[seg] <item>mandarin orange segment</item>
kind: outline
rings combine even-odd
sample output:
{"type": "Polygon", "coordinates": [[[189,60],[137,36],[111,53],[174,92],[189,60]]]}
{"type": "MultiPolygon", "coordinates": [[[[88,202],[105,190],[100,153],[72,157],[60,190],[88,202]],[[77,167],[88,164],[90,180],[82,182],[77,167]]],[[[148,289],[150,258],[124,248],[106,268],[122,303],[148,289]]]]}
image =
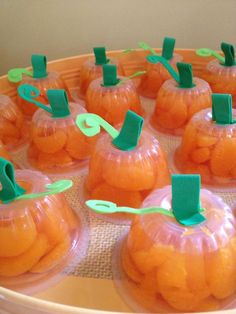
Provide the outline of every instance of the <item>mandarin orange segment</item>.
{"type": "Polygon", "coordinates": [[[47,237],[49,244],[53,246],[57,244],[63,240],[67,233],[68,229],[66,222],[62,219],[62,216],[59,210],[56,206],[51,206],[49,205],[44,202],[39,205],[41,207],[37,208],[31,208],[31,212],[34,219],[37,225],[38,232],[45,234],[47,237]]]}
{"type": "Polygon", "coordinates": [[[105,200],[115,202],[117,205],[122,206],[127,206],[137,208],[139,208],[142,202],[142,197],[140,193],[139,192],[122,190],[117,188],[115,188],[105,183],[102,184],[97,186],[91,193],[91,198],[94,199],[105,200]]]}
{"type": "Polygon", "coordinates": [[[30,272],[37,273],[47,272],[48,271],[57,265],[60,260],[64,257],[65,257],[68,252],[70,248],[71,241],[69,236],[67,236],[63,241],[58,244],[48,253],[41,258],[30,270],[30,272]]]}
{"type": "Polygon", "coordinates": [[[122,253],[122,265],[124,270],[128,277],[134,281],[134,282],[139,283],[142,281],[143,277],[143,276],[137,269],[131,258],[127,249],[125,248],[123,248],[122,253]]]}
{"type": "Polygon", "coordinates": [[[0,257],[0,276],[10,277],[17,276],[29,271],[40,259],[46,252],[48,248],[48,242],[46,236],[42,235],[38,235],[34,242],[33,241],[32,245],[28,248],[29,249],[20,255],[13,257],[0,257]]]}
{"type": "Polygon", "coordinates": [[[199,134],[197,138],[197,146],[200,147],[210,147],[214,145],[215,145],[218,140],[217,137],[210,136],[206,135],[199,134]]]}
{"type": "Polygon", "coordinates": [[[78,128],[71,128],[68,132],[67,142],[66,145],[65,149],[69,154],[72,158],[79,159],[84,159],[88,158],[91,152],[92,147],[91,147],[90,143],[87,142],[85,137],[80,131],[78,128]]]}
{"type": "Polygon", "coordinates": [[[44,153],[53,154],[61,150],[65,146],[67,138],[66,133],[62,130],[56,130],[52,135],[44,136],[35,136],[33,139],[34,144],[36,145],[38,149],[44,153]]]}
{"type": "Polygon", "coordinates": [[[103,173],[103,177],[106,182],[111,185],[115,187],[133,191],[136,191],[152,189],[154,187],[156,176],[155,165],[153,160],[153,162],[149,160],[142,159],[135,162],[131,164],[130,162],[125,163],[117,164],[117,161],[112,162],[112,161],[107,162],[104,168],[103,173]]]}
{"type": "Polygon", "coordinates": [[[196,146],[196,141],[197,131],[195,127],[190,124],[188,124],[185,130],[185,131],[180,148],[182,157],[184,160],[187,159],[190,153],[196,146]]]}
{"type": "Polygon", "coordinates": [[[2,139],[2,140],[5,144],[5,140],[4,137],[10,137],[18,139],[20,138],[20,133],[18,128],[13,124],[12,123],[5,120],[2,120],[0,124],[0,135],[2,139]]]}
{"type": "Polygon", "coordinates": [[[212,295],[218,299],[223,299],[233,294],[236,290],[236,267],[234,257],[232,250],[228,247],[223,247],[218,252],[214,252],[208,256],[207,255],[206,262],[206,279],[210,289],[212,295]]]}
{"type": "Polygon", "coordinates": [[[236,139],[232,138],[227,138],[220,140],[216,145],[212,151],[212,154],[210,162],[210,168],[213,174],[217,176],[224,177],[230,177],[230,173],[232,169],[236,166],[236,139]]]}
{"type": "Polygon", "coordinates": [[[139,287],[146,292],[150,293],[154,293],[155,294],[159,293],[159,288],[157,284],[156,277],[156,271],[154,268],[154,270],[150,272],[145,274],[144,278],[142,280],[139,284],[139,287]]]}
{"type": "Polygon", "coordinates": [[[35,224],[32,217],[27,213],[23,214],[25,215],[20,215],[17,217],[11,219],[1,220],[0,223],[0,257],[12,257],[17,256],[23,253],[29,249],[35,240],[37,235],[36,225],[35,224]]]}
{"type": "Polygon", "coordinates": [[[53,167],[58,165],[59,164],[60,166],[67,165],[72,163],[72,159],[67,152],[63,149],[61,149],[61,150],[54,153],[48,154],[50,153],[42,153],[44,152],[39,153],[37,163],[38,168],[44,169],[47,168],[53,168],[53,167]]]}
{"type": "Polygon", "coordinates": [[[147,250],[148,251],[143,250],[137,251],[130,253],[133,261],[138,269],[141,273],[146,274],[150,272],[155,268],[160,266],[162,264],[169,258],[173,251],[173,248],[170,246],[154,246],[147,250]]]}
{"type": "Polygon", "coordinates": [[[151,239],[145,232],[141,226],[138,222],[137,219],[134,218],[133,223],[128,236],[127,241],[127,247],[131,255],[133,252],[140,251],[147,251],[152,247],[153,243],[153,242],[151,239]]]}
{"type": "Polygon", "coordinates": [[[209,148],[205,147],[201,148],[198,148],[194,150],[193,149],[190,155],[191,158],[193,162],[198,163],[196,164],[200,164],[206,162],[210,159],[211,155],[209,148]]]}

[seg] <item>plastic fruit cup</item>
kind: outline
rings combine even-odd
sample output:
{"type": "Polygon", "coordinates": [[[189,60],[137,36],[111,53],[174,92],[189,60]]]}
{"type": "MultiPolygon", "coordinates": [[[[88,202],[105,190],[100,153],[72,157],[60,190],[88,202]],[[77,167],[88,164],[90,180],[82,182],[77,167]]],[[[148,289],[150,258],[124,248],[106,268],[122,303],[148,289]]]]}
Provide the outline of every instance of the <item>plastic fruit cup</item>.
{"type": "Polygon", "coordinates": [[[8,160],[12,163],[13,163],[15,168],[19,167],[13,162],[12,158],[4,145],[0,139],[0,158],[3,158],[8,160]]]}
{"type": "MultiPolygon", "coordinates": [[[[90,84],[87,90],[86,97],[86,107],[89,112],[97,114],[107,121],[109,124],[115,125],[124,121],[125,115],[128,110],[131,110],[135,112],[140,115],[142,114],[143,110],[142,111],[140,100],[136,90],[135,83],[131,80],[127,80],[121,84],[119,84],[119,80],[116,76],[116,67],[113,65],[103,65],[103,78],[96,79],[90,84]],[[106,81],[106,77],[111,71],[112,81],[105,82],[106,81]]],[[[124,79],[121,76],[120,79],[124,79]]]]}
{"type": "Polygon", "coordinates": [[[32,119],[31,138],[27,154],[28,160],[32,166],[42,171],[56,173],[65,172],[69,172],[82,167],[86,164],[96,140],[95,138],[88,138],[82,134],[75,124],[75,120],[78,115],[87,112],[79,103],[70,103],[69,107],[71,113],[68,117],[60,118],[53,118],[51,114],[40,108],[34,115],[32,119]]]}
{"type": "MultiPolygon", "coordinates": [[[[111,201],[116,203],[121,206],[124,205],[132,207],[139,208],[144,198],[155,188],[162,187],[168,184],[170,179],[168,167],[165,155],[163,152],[157,139],[148,132],[143,131],[138,146],[134,149],[130,151],[122,151],[113,145],[108,134],[102,134],[97,143],[91,157],[89,164],[89,172],[85,184],[86,189],[88,193],[88,198],[94,199],[111,201]]],[[[119,218],[130,218],[129,214],[120,214],[119,218]]]]}
{"type": "MultiPolygon", "coordinates": [[[[62,78],[59,73],[55,72],[47,72],[47,63],[46,56],[38,55],[32,55],[33,77],[27,76],[24,75],[20,85],[27,84],[34,86],[39,90],[39,95],[35,99],[40,102],[46,105],[48,104],[47,91],[50,89],[65,89],[69,96],[69,92],[62,78]]],[[[33,102],[29,103],[20,97],[18,95],[18,104],[24,113],[27,117],[31,118],[38,108],[33,102]]]]}
{"type": "MultiPolygon", "coordinates": [[[[201,174],[202,182],[214,188],[225,188],[229,190],[235,188],[236,184],[236,124],[229,124],[225,125],[219,124],[212,120],[212,114],[211,109],[205,109],[195,115],[190,121],[185,130],[181,144],[177,149],[174,155],[174,161],[177,169],[183,173],[197,173],[201,174]]],[[[233,115],[236,116],[236,110],[233,110],[233,115]]]]}
{"type": "Polygon", "coordinates": [[[29,128],[26,122],[23,114],[19,107],[7,96],[3,95],[0,95],[0,139],[7,148],[12,151],[17,149],[23,146],[27,142],[28,138],[29,128]]]}
{"type": "MultiPolygon", "coordinates": [[[[0,285],[18,290],[23,290],[29,293],[40,290],[48,284],[49,280],[53,281],[56,277],[61,276],[70,262],[76,258],[80,254],[84,244],[82,241],[83,226],[79,218],[75,215],[62,194],[57,194],[34,199],[23,200],[16,200],[9,203],[0,205],[0,285]]],[[[35,171],[25,170],[15,170],[16,182],[27,191],[25,193],[39,193],[45,191],[45,186],[51,183],[47,176],[35,171]]]]}
{"type": "MultiPolygon", "coordinates": [[[[122,242],[118,252],[114,257],[114,275],[119,292],[128,304],[135,310],[139,312],[172,313],[180,311],[186,313],[198,311],[200,312],[235,307],[236,275],[236,265],[235,261],[236,245],[235,219],[230,208],[220,198],[209,191],[204,189],[200,191],[201,206],[205,208],[204,214],[206,221],[196,226],[188,227],[179,224],[174,218],[158,214],[152,214],[136,216],[126,238],[122,242]]],[[[143,207],[155,206],[171,209],[171,187],[167,186],[161,190],[152,192],[143,203],[143,207]]]]}
{"type": "Polygon", "coordinates": [[[86,61],[85,61],[81,67],[80,74],[80,96],[84,99],[89,85],[93,80],[102,77],[102,73],[103,71],[102,69],[103,65],[108,63],[110,64],[114,64],[117,66],[117,70],[119,75],[124,75],[123,69],[121,65],[118,60],[114,59],[107,59],[106,56],[105,48],[103,47],[95,47],[94,50],[95,58],[90,58],[86,61]]]}
{"type": "MultiPolygon", "coordinates": [[[[211,90],[209,84],[205,81],[199,78],[193,78],[193,84],[188,87],[177,83],[174,79],[167,80],[161,87],[157,95],[155,108],[150,121],[153,128],[163,133],[175,135],[182,135],[187,123],[196,112],[211,106],[211,90]]],[[[186,72],[181,73],[183,65],[184,70],[189,65],[191,72],[191,65],[182,63],[177,63],[180,75],[185,75],[186,72]]]]}

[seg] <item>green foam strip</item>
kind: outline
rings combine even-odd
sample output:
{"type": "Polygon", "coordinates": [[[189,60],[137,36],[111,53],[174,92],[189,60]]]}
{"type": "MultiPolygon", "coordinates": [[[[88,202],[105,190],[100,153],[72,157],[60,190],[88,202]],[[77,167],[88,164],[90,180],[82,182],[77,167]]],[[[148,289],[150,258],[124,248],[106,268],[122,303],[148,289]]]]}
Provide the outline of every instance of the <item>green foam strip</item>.
{"type": "Polygon", "coordinates": [[[162,51],[162,57],[163,57],[167,60],[171,60],[173,58],[173,54],[175,45],[175,40],[174,38],[166,37],[165,37],[163,42],[162,51]]]}
{"type": "Polygon", "coordinates": [[[25,193],[25,191],[21,186],[17,184],[15,180],[14,167],[12,163],[7,160],[3,158],[0,158],[0,181],[2,186],[2,190],[0,192],[0,198],[3,203],[8,203],[12,201],[17,197],[25,193]]]}
{"type": "Polygon", "coordinates": [[[231,66],[235,65],[235,57],[234,46],[230,44],[223,42],[221,44],[221,48],[225,56],[225,61],[224,65],[227,66],[231,66]]]}
{"type": "Polygon", "coordinates": [[[212,94],[212,120],[221,125],[225,125],[234,123],[232,113],[232,96],[229,94],[212,94]]]}
{"type": "Polygon", "coordinates": [[[108,63],[109,61],[106,56],[106,52],[105,47],[94,47],[93,49],[95,57],[95,64],[98,65],[103,65],[108,63]]]}
{"type": "Polygon", "coordinates": [[[120,80],[117,77],[117,66],[112,64],[107,64],[103,65],[103,86],[107,87],[114,86],[118,84],[120,80]]]}
{"type": "Polygon", "coordinates": [[[33,69],[33,77],[37,79],[42,78],[43,78],[47,77],[48,73],[47,72],[47,59],[45,55],[41,55],[33,54],[31,58],[31,61],[33,69]]]}
{"type": "Polygon", "coordinates": [[[118,136],[112,141],[113,145],[114,145],[121,150],[125,151],[129,151],[132,150],[138,145],[139,139],[141,135],[143,123],[143,118],[132,111],[128,110],[126,115],[124,123],[118,136]]]}
{"type": "Polygon", "coordinates": [[[177,66],[179,74],[179,87],[184,88],[191,88],[195,86],[193,83],[192,65],[187,63],[179,62],[178,61],[177,66]]]}
{"type": "Polygon", "coordinates": [[[205,217],[200,213],[201,208],[200,199],[200,175],[189,175],[174,174],[172,177],[172,209],[175,217],[177,221],[181,224],[188,226],[199,224],[205,221],[205,217]]]}
{"type": "Polygon", "coordinates": [[[57,118],[62,118],[66,117],[70,115],[70,111],[69,107],[68,98],[66,93],[65,90],[59,89],[57,90],[49,90],[47,91],[47,95],[52,111],[52,117],[57,118]]]}

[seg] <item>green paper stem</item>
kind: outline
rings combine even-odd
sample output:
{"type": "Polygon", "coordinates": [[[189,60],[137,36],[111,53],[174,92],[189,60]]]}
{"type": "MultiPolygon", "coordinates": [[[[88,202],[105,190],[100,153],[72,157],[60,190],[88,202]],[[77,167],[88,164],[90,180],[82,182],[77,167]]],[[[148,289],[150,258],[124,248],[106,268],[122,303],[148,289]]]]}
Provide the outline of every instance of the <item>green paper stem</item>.
{"type": "Polygon", "coordinates": [[[108,60],[106,56],[106,51],[105,47],[94,47],[93,49],[95,57],[95,64],[98,65],[103,65],[108,63],[109,62],[109,58],[108,60]]]}
{"type": "Polygon", "coordinates": [[[99,116],[95,114],[89,113],[85,113],[77,116],[76,120],[76,124],[83,134],[89,137],[95,136],[101,132],[101,126],[112,138],[116,138],[119,134],[119,131],[118,131],[102,118],[99,116]]]}
{"type": "Polygon", "coordinates": [[[17,184],[15,180],[14,167],[12,163],[7,160],[3,158],[0,158],[0,181],[2,186],[2,190],[0,192],[0,198],[3,203],[6,204],[11,202],[21,195],[25,193],[25,191],[21,186],[17,184]]]}
{"type": "Polygon", "coordinates": [[[147,44],[148,43],[143,42],[139,42],[138,45],[139,47],[147,51],[149,51],[153,54],[151,55],[157,55],[157,54],[154,49],[147,44]]]}
{"type": "Polygon", "coordinates": [[[146,74],[146,71],[138,71],[129,76],[122,79],[116,84],[117,86],[121,85],[127,81],[136,77],[146,74]]]}
{"type": "Polygon", "coordinates": [[[224,54],[225,58],[225,60],[224,65],[227,66],[234,66],[236,64],[235,61],[235,57],[234,46],[230,44],[223,42],[221,44],[221,48],[224,54]]]}
{"type": "Polygon", "coordinates": [[[55,118],[63,118],[69,116],[70,116],[70,112],[68,98],[65,90],[59,89],[55,90],[49,90],[47,91],[47,95],[52,111],[52,117],[55,118]]]}
{"type": "Polygon", "coordinates": [[[67,190],[73,186],[73,181],[69,180],[60,180],[50,184],[49,183],[46,187],[45,186],[46,190],[45,192],[37,193],[26,194],[16,197],[15,200],[19,200],[23,199],[27,200],[28,199],[32,199],[41,198],[49,195],[62,193],[63,192],[67,190]]]}
{"type": "Polygon", "coordinates": [[[126,207],[122,206],[122,207],[117,206],[115,203],[107,201],[99,200],[89,200],[85,202],[88,207],[97,213],[101,214],[105,214],[120,213],[120,212],[140,215],[148,214],[157,213],[163,214],[170,217],[174,217],[173,212],[163,208],[158,207],[154,207],[135,209],[136,208],[126,207]]]}
{"type": "Polygon", "coordinates": [[[192,65],[187,63],[178,62],[177,65],[178,70],[179,74],[179,87],[184,88],[191,88],[195,86],[195,84],[193,84],[193,78],[192,69],[192,65]]]}
{"type": "Polygon", "coordinates": [[[189,175],[174,174],[172,177],[172,207],[174,215],[177,221],[182,224],[188,226],[199,224],[205,221],[206,219],[200,212],[201,205],[200,202],[200,175],[189,175]]]}
{"type": "Polygon", "coordinates": [[[162,51],[162,57],[166,59],[166,60],[170,60],[174,57],[173,56],[175,45],[175,40],[174,38],[166,37],[165,37],[163,42],[162,51]]]}
{"type": "Polygon", "coordinates": [[[225,62],[225,58],[215,51],[211,49],[207,48],[200,48],[196,50],[196,54],[199,56],[204,57],[208,57],[213,56],[217,58],[221,63],[224,63],[225,62]]]}
{"type": "Polygon", "coordinates": [[[33,73],[30,71],[24,68],[15,68],[10,70],[9,69],[7,76],[9,81],[13,83],[17,83],[21,81],[23,77],[22,74],[24,74],[28,76],[33,76],[33,73]]]}
{"type": "Polygon", "coordinates": [[[218,124],[222,125],[235,124],[236,120],[233,119],[232,110],[232,96],[229,94],[212,94],[212,120],[216,122],[218,124]]]}
{"type": "Polygon", "coordinates": [[[143,124],[143,118],[132,111],[128,110],[130,111],[127,111],[125,119],[120,132],[118,136],[117,137],[113,139],[112,144],[116,146],[119,149],[125,151],[130,151],[134,149],[138,144],[141,135],[143,124]]]}
{"type": "Polygon", "coordinates": [[[107,64],[103,65],[103,82],[102,86],[107,87],[109,87],[114,86],[118,84],[120,80],[117,77],[117,66],[113,64],[107,64]]]}
{"type": "Polygon", "coordinates": [[[33,77],[36,79],[44,78],[48,76],[47,69],[47,59],[45,55],[39,55],[33,54],[31,58],[31,60],[33,71],[33,77]]]}

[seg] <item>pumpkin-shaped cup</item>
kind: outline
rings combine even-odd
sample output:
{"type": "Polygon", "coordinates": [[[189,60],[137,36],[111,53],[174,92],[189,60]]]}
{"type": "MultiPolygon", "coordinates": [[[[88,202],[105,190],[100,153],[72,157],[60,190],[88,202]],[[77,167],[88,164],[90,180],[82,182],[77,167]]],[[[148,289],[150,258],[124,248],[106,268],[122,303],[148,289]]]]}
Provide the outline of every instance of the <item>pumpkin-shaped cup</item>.
{"type": "MultiPolygon", "coordinates": [[[[153,99],[156,99],[157,94],[163,83],[167,80],[171,78],[170,73],[163,67],[161,63],[154,64],[146,61],[146,73],[141,78],[140,83],[138,87],[138,91],[141,96],[153,99]]],[[[182,56],[178,54],[174,53],[175,39],[173,38],[166,37],[163,42],[162,51],[162,57],[169,61],[170,64],[176,69],[176,63],[182,61],[182,56]]],[[[145,43],[140,43],[140,47],[147,48],[142,46],[145,43]]],[[[154,56],[156,53],[153,49],[154,56]]]]}
{"type": "Polygon", "coordinates": [[[193,115],[197,112],[203,109],[211,106],[211,90],[209,84],[205,81],[199,78],[193,78],[192,73],[192,65],[185,63],[177,63],[178,73],[176,72],[164,58],[157,56],[148,56],[147,58],[152,62],[157,62],[162,63],[169,70],[173,77],[172,79],[165,81],[159,90],[156,100],[155,108],[150,120],[152,127],[161,132],[176,135],[182,135],[186,125],[193,115]]]}
{"type": "Polygon", "coordinates": [[[200,175],[172,175],[172,185],[153,192],[144,201],[141,209],[137,210],[123,207],[118,208],[112,203],[95,200],[86,201],[88,206],[98,212],[103,213],[124,211],[131,212],[136,215],[129,230],[119,243],[118,249],[114,252],[113,263],[113,275],[118,291],[123,299],[130,305],[132,309],[140,313],[180,313],[201,312],[235,307],[236,283],[235,279],[236,273],[236,221],[229,206],[220,198],[209,191],[200,188],[200,175]]]}
{"type": "Polygon", "coordinates": [[[233,45],[223,42],[221,44],[221,49],[224,55],[224,57],[213,51],[209,49],[202,48],[197,50],[197,54],[201,56],[208,56],[212,53],[216,58],[209,62],[203,72],[202,76],[209,84],[211,86],[212,92],[217,93],[227,93],[232,95],[233,102],[233,106],[236,107],[236,69],[235,54],[233,45]]]}
{"type": "Polygon", "coordinates": [[[77,116],[86,112],[83,106],[78,103],[69,103],[67,97],[65,90],[47,90],[47,96],[50,106],[46,106],[33,99],[32,92],[36,93],[40,93],[35,87],[28,85],[21,85],[18,89],[19,95],[27,101],[33,102],[41,108],[36,111],[32,119],[31,128],[31,138],[27,154],[28,161],[33,167],[42,171],[52,173],[67,173],[79,170],[86,165],[96,138],[90,139],[83,135],[81,131],[77,127],[75,122],[77,116]]]}
{"type": "Polygon", "coordinates": [[[7,148],[12,151],[18,149],[24,145],[28,141],[29,126],[24,117],[23,113],[19,107],[12,101],[10,97],[4,95],[0,95],[0,139],[7,148]]]}
{"type": "MultiPolygon", "coordinates": [[[[132,111],[128,111],[123,125],[120,132],[109,125],[102,119],[95,115],[88,114],[82,115],[77,118],[77,124],[82,131],[89,136],[96,134],[99,130],[98,125],[103,126],[110,134],[102,133],[98,139],[91,157],[89,164],[89,170],[85,185],[86,191],[89,198],[102,199],[115,202],[121,206],[125,205],[137,208],[141,205],[142,201],[154,188],[161,187],[169,183],[169,172],[166,157],[158,141],[152,134],[147,131],[142,131],[142,127],[143,119],[132,111]],[[92,125],[94,129],[94,133],[92,133],[92,125]]],[[[122,218],[131,218],[124,214],[122,218]]]]}
{"type": "Polygon", "coordinates": [[[125,116],[128,110],[132,110],[138,114],[142,114],[143,112],[140,101],[134,82],[130,79],[123,77],[117,78],[117,69],[116,65],[109,64],[105,64],[103,67],[103,77],[97,79],[91,82],[87,90],[86,97],[86,107],[89,112],[97,114],[107,121],[109,123],[113,125],[119,124],[124,121],[125,116]]]}
{"type": "Polygon", "coordinates": [[[232,116],[236,115],[235,109],[232,110],[232,104],[231,95],[225,94],[212,94],[212,109],[206,109],[201,111],[193,116],[186,128],[180,145],[175,152],[174,159],[177,169],[183,173],[197,173],[201,174],[202,180],[203,183],[216,188],[225,188],[230,190],[236,188],[236,126],[235,121],[232,116]]]}
{"type": "Polygon", "coordinates": [[[103,71],[103,65],[106,64],[115,64],[117,67],[117,71],[120,76],[124,75],[124,72],[122,67],[118,59],[111,58],[107,59],[105,47],[95,47],[94,49],[93,47],[94,54],[94,58],[90,58],[83,63],[80,70],[80,95],[82,99],[85,98],[85,97],[88,87],[92,81],[101,77],[102,77],[103,71]]]}
{"type": "MultiPolygon", "coordinates": [[[[32,55],[31,60],[33,72],[30,76],[28,71],[23,71],[23,77],[20,82],[19,85],[25,84],[29,84],[35,87],[39,90],[39,94],[37,96],[37,100],[42,103],[46,105],[48,104],[47,91],[50,89],[66,89],[69,96],[69,92],[60,74],[56,72],[52,71],[47,71],[47,60],[45,55],[32,55]]],[[[28,118],[31,118],[37,109],[38,109],[34,102],[29,103],[20,97],[18,97],[18,104],[28,118]]],[[[13,68],[13,73],[14,75],[14,70],[18,70],[13,68]]],[[[7,77],[11,80],[10,76],[7,77]]],[[[18,80],[14,81],[18,83],[18,80]]]]}
{"type": "Polygon", "coordinates": [[[82,239],[83,227],[79,217],[76,216],[61,193],[72,185],[72,181],[68,180],[61,180],[52,184],[48,177],[39,172],[28,170],[16,170],[14,173],[14,168],[10,162],[0,158],[0,176],[2,187],[0,194],[1,203],[0,206],[0,285],[18,290],[23,290],[31,293],[36,290],[41,289],[42,285],[47,284],[62,272],[71,260],[75,258],[80,250],[83,246],[82,239]]]}

